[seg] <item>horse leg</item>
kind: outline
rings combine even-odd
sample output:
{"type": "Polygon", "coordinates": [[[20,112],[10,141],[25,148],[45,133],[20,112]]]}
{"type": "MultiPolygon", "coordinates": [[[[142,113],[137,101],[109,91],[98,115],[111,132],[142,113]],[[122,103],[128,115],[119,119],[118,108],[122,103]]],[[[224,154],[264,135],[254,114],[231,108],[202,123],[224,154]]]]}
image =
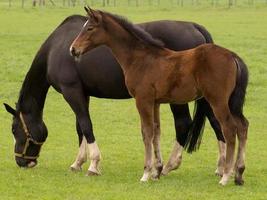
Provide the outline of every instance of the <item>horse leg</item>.
{"type": "Polygon", "coordinates": [[[146,101],[142,98],[136,98],[136,106],[139,112],[139,113],[141,120],[141,128],[143,140],[145,148],[144,171],[143,175],[140,181],[145,182],[149,180],[151,174],[152,166],[152,152],[153,150],[152,145],[153,135],[154,127],[153,129],[154,121],[154,103],[149,101],[148,102],[146,101]]]}
{"type": "Polygon", "coordinates": [[[246,118],[242,119],[236,119],[236,120],[238,123],[238,127],[237,134],[239,142],[237,158],[235,168],[235,184],[238,185],[243,185],[244,183],[242,176],[245,169],[245,164],[244,160],[245,156],[245,150],[246,142],[247,138],[248,122],[246,118]]]}
{"type": "Polygon", "coordinates": [[[180,145],[178,141],[175,141],[175,143],[169,159],[167,163],[164,167],[162,171],[162,175],[166,175],[171,171],[177,169],[180,165],[182,161],[182,158],[183,146],[180,145]]]}
{"type": "Polygon", "coordinates": [[[215,171],[215,175],[222,177],[223,176],[223,172],[225,164],[226,148],[226,144],[223,142],[218,140],[218,148],[219,150],[217,164],[217,169],[215,171]]]}
{"type": "Polygon", "coordinates": [[[166,175],[171,171],[177,169],[180,165],[182,161],[182,157],[183,147],[182,145],[184,145],[188,134],[188,131],[192,122],[192,121],[189,110],[188,104],[186,104],[182,105],[170,104],[171,110],[173,114],[175,124],[176,136],[176,140],[172,151],[169,159],[167,163],[164,167],[162,171],[162,175],[166,175]]]}
{"type": "MultiPolygon", "coordinates": [[[[70,169],[73,171],[80,171],[82,170],[82,166],[87,160],[87,151],[86,138],[83,136],[82,131],[78,122],[77,116],[76,118],[76,130],[78,135],[79,143],[79,150],[76,158],[74,162],[71,166],[70,169]]],[[[87,98],[87,108],[89,105],[89,98],[87,98]]]]}
{"type": "Polygon", "coordinates": [[[210,124],[214,131],[217,139],[218,141],[218,150],[219,148],[218,155],[217,168],[215,172],[215,173],[217,176],[221,176],[223,175],[223,171],[225,164],[225,159],[226,147],[224,137],[219,123],[215,117],[213,112],[208,102],[203,98],[204,99],[198,101],[201,101],[201,106],[204,111],[205,109],[205,113],[210,123],[210,124]]]}
{"type": "Polygon", "coordinates": [[[231,175],[233,167],[234,156],[235,146],[236,135],[237,127],[234,118],[231,113],[229,109],[228,104],[226,104],[222,105],[212,106],[215,115],[219,122],[223,132],[226,143],[226,161],[224,169],[223,175],[219,183],[222,185],[226,185],[231,175]]]}
{"type": "Polygon", "coordinates": [[[153,174],[153,178],[155,179],[159,179],[162,169],[163,168],[162,157],[160,149],[160,136],[161,132],[160,127],[160,106],[159,104],[155,104],[154,109],[154,132],[153,143],[155,159],[154,168],[155,166],[155,173],[153,174]]]}
{"type": "Polygon", "coordinates": [[[74,163],[71,165],[70,169],[73,171],[81,171],[82,167],[82,164],[86,162],[87,160],[87,150],[86,139],[83,135],[77,119],[76,120],[76,128],[79,140],[79,150],[76,158],[74,163]]]}
{"type": "Polygon", "coordinates": [[[88,147],[89,153],[89,157],[91,161],[91,163],[87,173],[87,175],[99,175],[100,173],[98,167],[100,159],[100,152],[94,137],[91,121],[88,109],[88,101],[79,85],[75,86],[77,87],[74,86],[70,88],[71,87],[64,88],[62,89],[62,93],[64,97],[69,104],[76,115],[77,120],[80,128],[83,135],[86,139],[87,144],[85,145],[88,147]]]}

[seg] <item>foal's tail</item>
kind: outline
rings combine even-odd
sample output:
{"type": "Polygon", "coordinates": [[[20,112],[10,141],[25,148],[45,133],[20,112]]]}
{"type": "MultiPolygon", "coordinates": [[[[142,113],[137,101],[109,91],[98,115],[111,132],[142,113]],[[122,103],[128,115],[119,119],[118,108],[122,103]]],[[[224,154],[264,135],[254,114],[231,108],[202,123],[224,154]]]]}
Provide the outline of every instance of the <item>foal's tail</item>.
{"type": "Polygon", "coordinates": [[[245,100],[246,90],[248,83],[248,79],[249,75],[247,67],[243,60],[238,56],[235,54],[233,54],[234,58],[237,68],[237,74],[236,85],[230,97],[229,103],[229,107],[232,114],[244,120],[243,111],[243,107],[245,100]]]}

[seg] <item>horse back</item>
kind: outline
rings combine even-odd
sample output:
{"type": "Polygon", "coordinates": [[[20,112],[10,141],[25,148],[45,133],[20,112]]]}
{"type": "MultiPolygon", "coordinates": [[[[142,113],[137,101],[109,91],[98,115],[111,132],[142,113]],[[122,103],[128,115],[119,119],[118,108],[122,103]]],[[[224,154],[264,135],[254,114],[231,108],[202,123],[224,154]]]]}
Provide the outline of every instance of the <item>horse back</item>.
{"type": "MultiPolygon", "coordinates": [[[[93,96],[103,98],[109,98],[120,99],[129,98],[130,96],[125,85],[125,81],[123,73],[120,66],[107,47],[103,46],[97,48],[83,55],[81,59],[77,63],[69,53],[69,47],[77,35],[82,26],[88,18],[81,16],[72,16],[64,20],[49,37],[45,43],[49,45],[48,51],[46,48],[48,56],[47,76],[50,83],[57,91],[61,92],[63,87],[76,86],[82,87],[85,93],[89,96],[93,96]]],[[[193,23],[188,22],[166,21],[159,21],[137,24],[153,35],[153,37],[157,38],[163,41],[168,48],[179,51],[195,47],[206,42],[204,35],[195,27],[193,23]]]]}

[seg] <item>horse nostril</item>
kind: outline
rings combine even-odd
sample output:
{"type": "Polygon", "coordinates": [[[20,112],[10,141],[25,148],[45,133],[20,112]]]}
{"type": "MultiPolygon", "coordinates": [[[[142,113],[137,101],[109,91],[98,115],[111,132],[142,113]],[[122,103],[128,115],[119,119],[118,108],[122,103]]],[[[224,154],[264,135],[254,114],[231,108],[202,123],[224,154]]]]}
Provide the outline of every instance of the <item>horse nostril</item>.
{"type": "Polygon", "coordinates": [[[71,47],[70,49],[70,53],[72,56],[76,56],[76,52],[74,47],[71,47]]]}

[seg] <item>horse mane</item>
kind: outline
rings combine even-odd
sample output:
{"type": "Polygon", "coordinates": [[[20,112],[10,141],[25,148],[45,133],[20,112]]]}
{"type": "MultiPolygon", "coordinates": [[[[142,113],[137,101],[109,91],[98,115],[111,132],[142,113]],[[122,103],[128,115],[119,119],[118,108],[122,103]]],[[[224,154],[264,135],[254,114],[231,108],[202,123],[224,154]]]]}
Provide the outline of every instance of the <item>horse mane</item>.
{"type": "Polygon", "coordinates": [[[165,45],[162,41],[157,39],[153,38],[153,36],[141,28],[135,25],[126,18],[125,17],[114,14],[108,13],[109,12],[100,11],[101,13],[110,17],[126,30],[128,32],[137,39],[142,42],[148,45],[155,46],[153,47],[163,48],[165,45]]]}

